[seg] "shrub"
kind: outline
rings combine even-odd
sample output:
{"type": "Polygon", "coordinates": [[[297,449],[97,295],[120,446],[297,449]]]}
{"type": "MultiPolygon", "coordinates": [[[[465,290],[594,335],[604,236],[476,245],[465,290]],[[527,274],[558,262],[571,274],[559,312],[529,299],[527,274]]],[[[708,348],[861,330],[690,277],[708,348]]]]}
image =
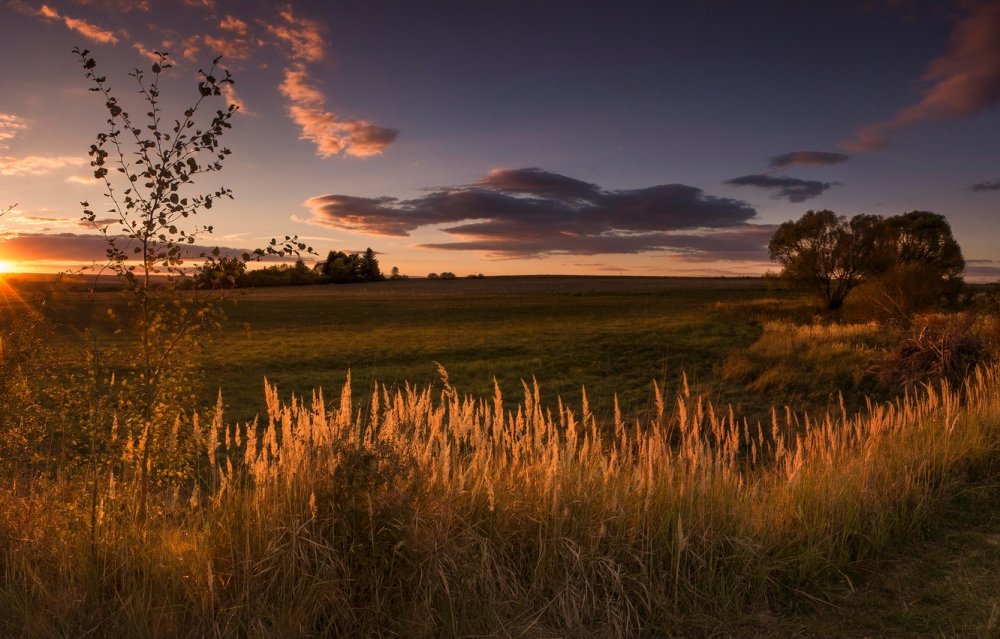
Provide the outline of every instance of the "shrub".
{"type": "Polygon", "coordinates": [[[979,332],[974,329],[977,321],[975,316],[963,313],[926,315],[917,319],[905,338],[884,357],[875,360],[867,370],[884,385],[907,386],[940,378],[945,378],[957,383],[977,365],[985,362],[991,357],[986,343],[979,332]]]}

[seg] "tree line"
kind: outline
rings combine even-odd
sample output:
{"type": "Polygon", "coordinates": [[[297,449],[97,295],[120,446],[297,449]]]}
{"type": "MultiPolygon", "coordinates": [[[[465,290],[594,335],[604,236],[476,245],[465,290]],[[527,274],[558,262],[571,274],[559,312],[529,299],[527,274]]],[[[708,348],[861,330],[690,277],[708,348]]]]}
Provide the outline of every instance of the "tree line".
{"type": "MultiPolygon", "coordinates": [[[[349,253],[342,251],[330,251],[327,257],[310,267],[300,258],[293,264],[280,264],[252,270],[247,269],[247,261],[236,257],[224,257],[211,261],[200,267],[194,278],[195,287],[204,289],[309,285],[335,283],[339,284],[383,281],[387,279],[381,270],[377,253],[369,246],[363,253],[349,253]]],[[[394,267],[394,274],[399,272],[394,267]]]]}

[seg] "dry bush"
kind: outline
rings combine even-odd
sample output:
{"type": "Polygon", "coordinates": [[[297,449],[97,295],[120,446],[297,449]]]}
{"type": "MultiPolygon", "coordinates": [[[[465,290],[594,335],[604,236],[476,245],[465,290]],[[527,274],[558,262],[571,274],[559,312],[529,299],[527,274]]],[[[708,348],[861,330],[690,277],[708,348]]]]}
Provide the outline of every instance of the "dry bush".
{"type": "Polygon", "coordinates": [[[860,286],[846,303],[845,314],[850,317],[906,328],[910,326],[916,313],[938,306],[945,306],[948,299],[956,294],[956,283],[949,281],[942,281],[936,269],[929,265],[910,264],[896,267],[860,286]]]}
{"type": "Polygon", "coordinates": [[[933,314],[919,317],[907,336],[885,356],[874,361],[868,368],[868,372],[885,385],[907,386],[940,378],[958,381],[977,365],[991,358],[987,343],[983,338],[983,331],[989,327],[984,318],[965,313],[955,314],[933,314]]]}

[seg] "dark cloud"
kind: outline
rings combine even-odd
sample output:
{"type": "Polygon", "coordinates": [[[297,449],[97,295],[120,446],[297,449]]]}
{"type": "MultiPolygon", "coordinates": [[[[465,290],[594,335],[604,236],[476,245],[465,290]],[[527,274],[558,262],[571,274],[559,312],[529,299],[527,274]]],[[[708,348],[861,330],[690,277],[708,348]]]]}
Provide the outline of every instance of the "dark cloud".
{"type": "Polygon", "coordinates": [[[978,183],[971,186],[970,189],[975,192],[980,192],[995,191],[1000,190],[1000,180],[991,181],[978,183]]]}
{"type": "Polygon", "coordinates": [[[632,254],[656,251],[671,251],[690,261],[734,260],[739,261],[768,261],[766,246],[777,227],[769,225],[748,225],[722,230],[716,229],[699,232],[660,232],[636,234],[578,235],[565,235],[531,238],[508,238],[498,232],[491,237],[454,242],[420,244],[421,248],[445,250],[471,250],[485,252],[498,257],[520,257],[553,254],[589,255],[606,254],[632,254]]]}
{"type": "MultiPolygon", "coordinates": [[[[6,260],[23,261],[96,262],[102,263],[106,258],[107,243],[101,235],[69,233],[13,233],[0,236],[0,252],[6,260]]],[[[210,252],[215,247],[195,244],[184,246],[185,259],[191,260],[193,264],[199,262],[198,254],[210,252]]],[[[241,256],[249,250],[234,248],[220,248],[220,254],[229,257],[241,256]]],[[[127,244],[126,238],[121,237],[119,248],[124,248],[127,244]]]]}
{"type": "Polygon", "coordinates": [[[570,199],[592,199],[600,196],[600,189],[597,185],[537,168],[524,168],[520,169],[497,169],[490,172],[487,176],[476,183],[480,186],[513,193],[532,194],[551,197],[564,197],[570,199]]]}
{"type": "Polygon", "coordinates": [[[751,174],[727,180],[725,184],[740,186],[751,186],[775,191],[775,198],[785,198],[792,203],[799,203],[817,197],[833,186],[839,185],[839,182],[825,182],[813,180],[805,180],[783,176],[776,176],[764,174],[751,174]]]}
{"type": "Polygon", "coordinates": [[[967,280],[983,282],[1000,280],[1000,261],[989,259],[966,259],[965,276],[967,280]]]}
{"type": "Polygon", "coordinates": [[[797,165],[808,166],[827,166],[839,163],[846,162],[851,156],[842,153],[815,151],[796,151],[773,156],[770,161],[769,168],[778,170],[797,165]]]}
{"type": "Polygon", "coordinates": [[[334,194],[312,197],[305,203],[313,212],[311,223],[358,232],[382,235],[405,236],[420,228],[438,226],[458,241],[421,245],[433,249],[485,251],[501,257],[565,254],[632,253],[662,250],[711,250],[710,242],[737,242],[741,248],[758,227],[745,224],[756,216],[755,210],[743,201],[706,195],[701,189],[681,184],[667,184],[632,190],[605,190],[594,184],[536,168],[494,170],[474,184],[439,189],[417,198],[406,200],[390,197],[368,198],[334,194]]]}

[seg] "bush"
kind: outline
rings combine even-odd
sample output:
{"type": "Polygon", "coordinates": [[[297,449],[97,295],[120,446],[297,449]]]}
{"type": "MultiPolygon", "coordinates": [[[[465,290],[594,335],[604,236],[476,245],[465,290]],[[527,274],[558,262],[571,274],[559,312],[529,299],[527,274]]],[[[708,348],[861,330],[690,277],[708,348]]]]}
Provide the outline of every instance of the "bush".
{"type": "Polygon", "coordinates": [[[918,318],[906,337],[886,356],[869,365],[868,372],[883,384],[908,386],[938,378],[944,378],[956,383],[978,365],[992,358],[982,334],[975,330],[976,316],[964,314],[934,314],[918,318]]]}
{"type": "Polygon", "coordinates": [[[855,294],[845,302],[845,316],[864,321],[876,321],[905,328],[911,325],[915,314],[931,308],[948,306],[954,301],[961,289],[961,282],[953,279],[941,279],[936,268],[928,264],[913,263],[898,265],[858,287],[855,294]]]}

